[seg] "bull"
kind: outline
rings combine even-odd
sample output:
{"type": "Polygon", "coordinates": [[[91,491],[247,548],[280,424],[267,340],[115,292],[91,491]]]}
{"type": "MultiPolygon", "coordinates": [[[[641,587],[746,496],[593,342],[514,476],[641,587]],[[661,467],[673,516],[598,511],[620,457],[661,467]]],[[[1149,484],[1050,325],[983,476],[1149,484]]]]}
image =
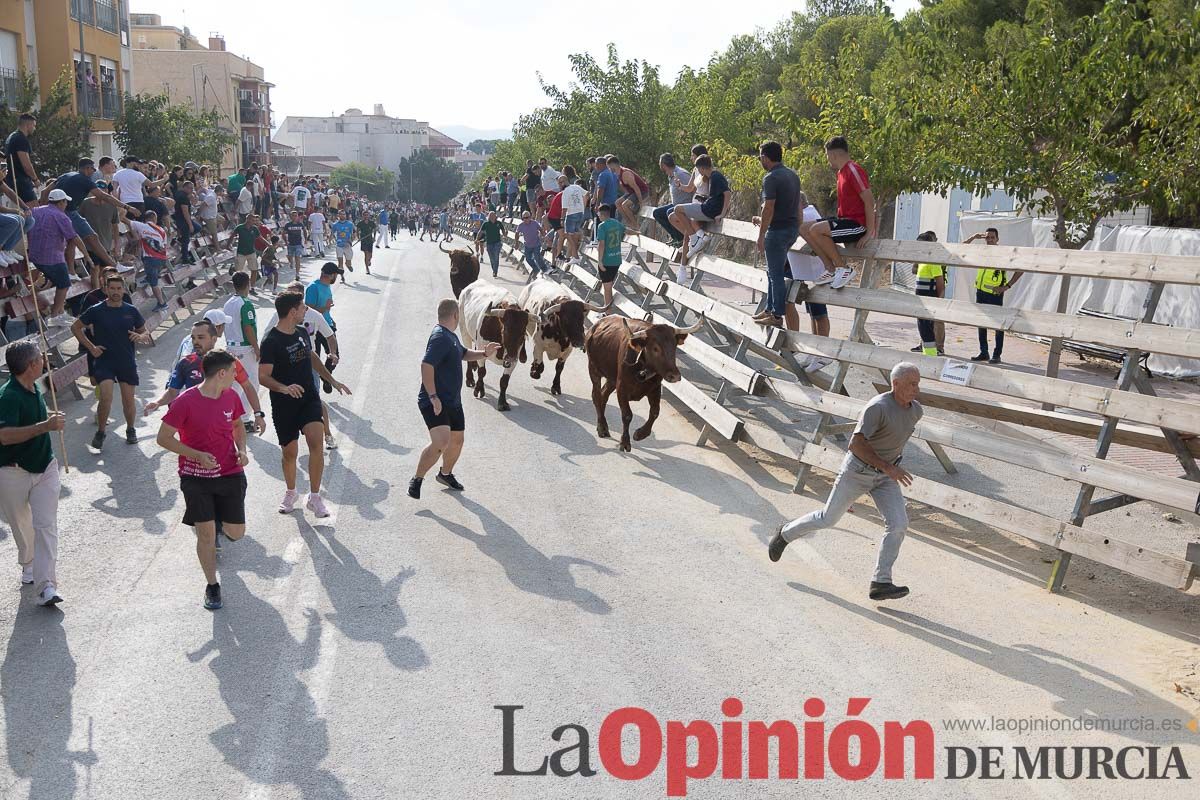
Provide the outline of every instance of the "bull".
{"type": "Polygon", "coordinates": [[[442,242],[438,241],[438,246],[441,251],[449,255],[451,264],[450,271],[450,279],[453,293],[455,298],[459,298],[466,287],[476,281],[479,276],[480,266],[478,258],[468,250],[462,249],[448,250],[442,247],[442,242]]]}
{"type": "MultiPolygon", "coordinates": [[[[525,340],[530,323],[529,315],[507,289],[488,282],[476,281],[463,289],[460,299],[460,312],[464,345],[469,349],[475,349],[475,343],[498,342],[502,347],[491,360],[501,365],[504,371],[499,383],[498,411],[510,411],[506,395],[511,375],[518,361],[524,363],[527,359],[525,340]]],[[[477,367],[471,362],[467,367],[466,385],[474,388],[474,396],[482,399],[485,395],[484,380],[486,373],[486,361],[480,361],[477,367]],[[476,380],[474,373],[477,368],[479,373],[476,380]]]]}
{"type": "Polygon", "coordinates": [[[682,379],[676,363],[676,349],[685,342],[688,335],[699,330],[704,321],[703,316],[695,325],[685,328],[611,316],[601,320],[588,332],[585,341],[592,387],[592,397],[597,415],[597,435],[602,438],[610,436],[605,411],[609,396],[616,390],[622,421],[621,451],[631,452],[629,427],[633,416],[630,403],[646,397],[650,405],[647,421],[633,433],[633,439],[639,441],[649,437],[660,410],[662,382],[675,383],[682,379]]]}
{"type": "Polygon", "coordinates": [[[552,395],[561,395],[561,376],[567,359],[574,349],[584,347],[584,328],[588,312],[602,312],[607,308],[586,303],[570,296],[555,282],[539,278],[526,285],[519,299],[521,307],[529,313],[531,326],[530,333],[533,344],[533,353],[530,371],[531,378],[538,380],[544,372],[544,356],[557,361],[551,390],[552,395]]]}

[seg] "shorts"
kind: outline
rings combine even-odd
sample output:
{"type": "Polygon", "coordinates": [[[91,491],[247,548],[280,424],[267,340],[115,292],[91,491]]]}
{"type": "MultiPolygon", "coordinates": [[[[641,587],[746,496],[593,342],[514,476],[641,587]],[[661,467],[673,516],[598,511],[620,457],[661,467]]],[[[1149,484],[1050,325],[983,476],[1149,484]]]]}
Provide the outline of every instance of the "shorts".
{"type": "Polygon", "coordinates": [[[294,257],[299,258],[305,256],[305,249],[304,245],[289,245],[287,247],[287,254],[289,258],[294,257]]]}
{"type": "Polygon", "coordinates": [[[71,221],[76,234],[82,239],[86,239],[87,237],[96,235],[94,230],[84,216],[77,210],[66,213],[71,221]]]}
{"type": "MultiPolygon", "coordinates": [[[[24,176],[17,176],[15,180],[15,189],[20,199],[28,203],[32,203],[39,197],[34,188],[32,180],[24,176]]],[[[11,180],[8,185],[12,185],[11,180]]]]}
{"type": "Polygon", "coordinates": [[[142,261],[146,283],[153,288],[159,285],[161,270],[167,265],[165,260],[156,258],[143,256],[142,261]]]}
{"type": "Polygon", "coordinates": [[[364,240],[360,242],[360,248],[362,252],[366,253],[373,252],[374,243],[372,241],[364,240]]]}
{"type": "Polygon", "coordinates": [[[352,245],[345,245],[336,247],[336,255],[348,261],[353,261],[354,251],[352,245]]]}
{"type": "Polygon", "coordinates": [[[443,406],[441,414],[434,414],[432,404],[418,401],[418,408],[429,430],[437,427],[448,426],[452,432],[460,432],[465,430],[465,417],[463,405],[452,407],[443,406]]]}
{"type": "Polygon", "coordinates": [[[675,204],[675,210],[683,213],[686,218],[691,220],[705,222],[713,222],[712,218],[707,216],[703,211],[703,203],[694,201],[689,203],[675,204]]]}
{"type": "Polygon", "coordinates": [[[50,265],[34,265],[51,283],[57,289],[68,289],[70,286],[70,277],[66,263],[58,263],[50,265]]]}
{"type": "Polygon", "coordinates": [[[250,272],[257,271],[258,267],[257,254],[252,253],[250,254],[239,254],[235,255],[235,271],[250,272]]]}
{"type": "Polygon", "coordinates": [[[630,192],[623,195],[620,200],[626,201],[630,204],[632,208],[631,210],[635,213],[639,211],[642,205],[636,193],[630,192]]]}
{"type": "Polygon", "coordinates": [[[853,219],[837,217],[822,217],[817,222],[827,222],[831,230],[831,238],[836,242],[856,242],[864,236],[867,230],[865,224],[853,219]]]}
{"type": "Polygon", "coordinates": [[[218,518],[221,522],[237,525],[245,524],[245,499],[247,488],[246,474],[240,473],[215,477],[180,476],[180,488],[185,501],[184,524],[190,526],[206,522],[215,522],[218,518]]]}
{"type": "Polygon", "coordinates": [[[547,218],[548,223],[551,230],[558,230],[562,228],[562,223],[561,219],[547,218]]]}
{"type": "Polygon", "coordinates": [[[203,221],[203,231],[213,240],[212,244],[216,244],[216,238],[219,233],[219,227],[217,219],[214,218],[203,221]]]}
{"type": "Polygon", "coordinates": [[[806,311],[812,318],[817,319],[825,318],[828,316],[827,307],[825,304],[811,302],[805,301],[805,307],[806,311]]]}
{"type": "Polygon", "coordinates": [[[584,216],[584,212],[569,214],[565,217],[564,223],[566,233],[571,234],[581,232],[584,216]]]}
{"type": "Polygon", "coordinates": [[[599,269],[599,275],[601,282],[610,284],[614,282],[619,272],[620,268],[619,266],[601,266],[599,269]]]}
{"type": "Polygon", "coordinates": [[[139,380],[135,362],[131,359],[123,363],[119,363],[105,358],[103,354],[93,362],[91,373],[97,384],[106,381],[114,381],[133,386],[139,385],[139,380]]]}
{"type": "Polygon", "coordinates": [[[314,422],[320,423],[323,419],[322,404],[318,396],[314,393],[298,399],[272,392],[270,396],[272,420],[280,446],[284,447],[299,439],[303,428],[314,422]]]}

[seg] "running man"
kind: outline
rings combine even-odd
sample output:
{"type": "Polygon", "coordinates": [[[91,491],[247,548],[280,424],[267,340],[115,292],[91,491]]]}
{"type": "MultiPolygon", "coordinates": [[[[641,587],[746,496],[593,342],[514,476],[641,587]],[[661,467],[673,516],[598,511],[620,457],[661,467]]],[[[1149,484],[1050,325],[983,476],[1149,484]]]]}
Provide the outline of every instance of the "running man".
{"type": "MultiPolygon", "coordinates": [[[[258,391],[259,340],[257,333],[256,306],[249,298],[250,284],[249,277],[244,273],[235,273],[232,279],[234,292],[223,305],[223,311],[231,321],[224,330],[227,349],[241,364],[250,378],[254,393],[258,391]]],[[[246,417],[245,422],[251,422],[246,417]]]]}
{"type": "MultiPolygon", "coordinates": [[[[364,258],[366,274],[371,274],[370,268],[372,261],[373,251],[377,227],[377,223],[372,219],[369,211],[363,210],[361,218],[356,227],[358,237],[364,258]]],[[[352,265],[348,262],[347,269],[353,271],[352,265]]],[[[344,273],[342,279],[343,284],[345,280],[344,273]]]]}
{"type": "Polygon", "coordinates": [[[337,220],[331,226],[335,239],[335,245],[338,267],[352,271],[353,253],[353,246],[355,234],[355,224],[347,219],[346,211],[338,211],[337,220]]]}
{"type": "Polygon", "coordinates": [[[869,590],[870,600],[900,599],[909,593],[908,587],[892,583],[892,569],[905,536],[908,519],[901,487],[912,485],[912,476],[900,466],[903,450],[924,412],[918,401],[920,369],[912,363],[902,361],[891,369],[891,391],[879,394],[865,405],[855,428],[849,448],[824,507],[805,516],[780,526],[769,544],[769,559],[778,562],[789,543],[803,535],[834,526],[857,498],[864,494],[870,494],[885,522],[885,534],[879,545],[876,566],[869,590]]]}
{"type": "Polygon", "coordinates": [[[853,270],[847,267],[837,244],[842,243],[858,243],[859,248],[876,237],[876,208],[868,176],[863,167],[849,157],[847,140],[840,135],[830,139],[825,146],[827,161],[837,172],[837,216],[820,218],[816,223],[806,223],[801,226],[801,235],[823,262],[826,271],[814,284],[828,284],[835,289],[843,288],[853,276],[853,270]]]}
{"type": "Polygon", "coordinates": [[[211,610],[222,608],[222,601],[216,566],[216,523],[220,519],[225,537],[236,542],[245,533],[245,499],[247,484],[244,469],[249,460],[245,429],[236,420],[244,411],[241,400],[230,388],[235,380],[237,359],[225,351],[213,350],[202,358],[203,382],[174,398],[160,426],[156,442],[163,448],[179,455],[180,490],[185,500],[184,524],[194,527],[196,534],[196,552],[206,580],[204,607],[211,610]]]}
{"type": "Polygon", "coordinates": [[[599,266],[599,275],[602,283],[606,309],[612,304],[613,285],[621,264],[621,244],[626,230],[624,225],[614,217],[614,207],[606,203],[598,207],[600,223],[596,227],[596,236],[598,251],[597,261],[599,266]]]}
{"type": "Polygon", "coordinates": [[[300,275],[301,261],[305,254],[305,242],[308,232],[304,224],[301,220],[300,212],[292,210],[290,220],[283,226],[285,230],[287,254],[290,265],[294,268],[296,276],[300,275]]]}
{"type": "Polygon", "coordinates": [[[105,439],[110,409],[112,404],[114,383],[119,385],[124,416],[126,423],[126,442],[136,444],[136,412],[134,390],[139,383],[134,344],[153,344],[150,335],[146,330],[144,319],[136,307],[124,300],[125,282],[118,276],[110,276],[105,281],[106,301],[89,307],[72,325],[71,330],[83,349],[93,356],[92,375],[98,387],[97,431],[91,442],[92,449],[100,450],[105,439]],[[84,328],[91,328],[90,337],[84,328]]]}
{"type": "Polygon", "coordinates": [[[421,453],[415,474],[410,481],[408,491],[410,498],[419,499],[424,476],[440,457],[442,464],[435,478],[438,482],[456,491],[462,491],[465,487],[454,477],[453,470],[464,446],[465,416],[461,401],[462,361],[480,361],[495,355],[500,349],[499,343],[487,342],[485,350],[466,350],[455,333],[459,320],[459,305],[454,299],[443,299],[438,306],[438,322],[430,335],[421,365],[421,385],[418,395],[418,407],[429,431],[430,443],[421,453]]]}
{"type": "Polygon", "coordinates": [[[341,394],[350,394],[349,388],[333,378],[312,348],[309,334],[303,326],[305,311],[304,298],[297,294],[286,292],[276,297],[275,306],[280,320],[261,342],[260,382],[270,391],[272,420],[279,440],[286,491],[278,509],[281,514],[292,513],[298,498],[296,487],[299,436],[304,435],[309,454],[309,491],[305,506],[320,519],[331,515],[320,494],[320,485],[324,467],[322,405],[313,376],[314,370],[341,394]]]}

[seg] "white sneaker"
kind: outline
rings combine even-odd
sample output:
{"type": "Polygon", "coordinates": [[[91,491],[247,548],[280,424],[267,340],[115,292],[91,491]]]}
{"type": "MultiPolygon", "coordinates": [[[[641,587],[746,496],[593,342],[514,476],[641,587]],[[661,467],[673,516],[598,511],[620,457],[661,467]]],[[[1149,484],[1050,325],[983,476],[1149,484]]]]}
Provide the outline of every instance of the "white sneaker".
{"type": "Polygon", "coordinates": [[[811,282],[813,286],[817,286],[830,284],[833,280],[836,272],[826,270],[817,279],[811,282]]]}
{"type": "Polygon", "coordinates": [[[306,508],[311,511],[319,518],[325,518],[330,517],[331,513],[326,506],[321,496],[316,493],[309,493],[306,504],[306,508]]]}
{"type": "Polygon", "coordinates": [[[74,323],[74,318],[69,314],[65,312],[64,313],[51,317],[46,320],[46,324],[53,327],[69,327],[74,323]]]}
{"type": "Polygon", "coordinates": [[[702,232],[698,232],[691,235],[688,240],[689,248],[690,249],[697,247],[700,241],[702,236],[702,232]]]}
{"type": "Polygon", "coordinates": [[[287,489],[279,506],[279,513],[284,514],[290,513],[294,510],[296,502],[298,498],[298,494],[295,490],[287,489]]]}
{"type": "Polygon", "coordinates": [[[326,434],[325,439],[325,449],[332,450],[337,448],[337,445],[332,435],[330,434],[326,434]]]}
{"type": "Polygon", "coordinates": [[[840,289],[846,286],[851,279],[854,273],[853,269],[847,267],[843,267],[836,270],[830,283],[831,289],[840,289]]]}
{"type": "Polygon", "coordinates": [[[52,606],[64,601],[63,598],[59,595],[55,586],[49,583],[39,595],[38,605],[45,606],[52,606]]]}
{"type": "Polygon", "coordinates": [[[0,265],[9,266],[15,263],[19,260],[14,258],[12,253],[8,251],[0,252],[0,265]]]}
{"type": "Polygon", "coordinates": [[[34,583],[32,568],[31,566],[26,566],[22,568],[21,575],[21,583],[24,585],[30,585],[34,583]]]}
{"type": "Polygon", "coordinates": [[[817,356],[811,356],[804,365],[805,372],[812,372],[819,371],[833,362],[833,359],[817,356]]]}

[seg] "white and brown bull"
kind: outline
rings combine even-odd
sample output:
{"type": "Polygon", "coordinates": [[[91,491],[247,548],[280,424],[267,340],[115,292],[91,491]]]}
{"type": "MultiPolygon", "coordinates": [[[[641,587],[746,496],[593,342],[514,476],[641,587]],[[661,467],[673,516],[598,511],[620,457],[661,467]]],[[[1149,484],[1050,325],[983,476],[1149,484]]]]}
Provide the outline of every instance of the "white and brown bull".
{"type": "Polygon", "coordinates": [[[570,296],[555,281],[539,278],[526,285],[519,299],[521,307],[530,314],[530,333],[534,345],[530,373],[532,379],[539,379],[544,371],[544,356],[556,361],[555,373],[550,391],[552,395],[561,395],[561,375],[568,358],[575,348],[583,349],[586,317],[589,312],[603,312],[606,307],[589,304],[570,296]]]}
{"type": "Polygon", "coordinates": [[[631,448],[629,427],[633,416],[630,403],[645,397],[650,405],[646,423],[634,432],[633,439],[641,441],[649,436],[660,409],[662,382],[676,383],[682,379],[676,363],[676,349],[685,342],[688,335],[699,330],[705,320],[702,316],[694,326],[682,328],[610,315],[599,321],[588,333],[585,340],[592,386],[592,395],[597,417],[597,434],[604,439],[610,435],[604,410],[609,396],[616,390],[622,421],[621,450],[629,452],[631,448]]]}
{"type": "MultiPolygon", "coordinates": [[[[508,411],[510,407],[505,396],[511,375],[518,361],[524,363],[527,359],[525,340],[530,323],[529,315],[507,289],[488,282],[477,281],[465,287],[459,299],[462,337],[464,346],[473,350],[477,343],[497,342],[501,345],[500,351],[490,359],[505,370],[499,382],[498,411],[508,411]]],[[[474,388],[474,396],[482,399],[485,395],[484,381],[487,360],[479,362],[477,367],[472,362],[467,365],[466,385],[474,388]],[[478,369],[478,378],[473,374],[478,369]]]]}

